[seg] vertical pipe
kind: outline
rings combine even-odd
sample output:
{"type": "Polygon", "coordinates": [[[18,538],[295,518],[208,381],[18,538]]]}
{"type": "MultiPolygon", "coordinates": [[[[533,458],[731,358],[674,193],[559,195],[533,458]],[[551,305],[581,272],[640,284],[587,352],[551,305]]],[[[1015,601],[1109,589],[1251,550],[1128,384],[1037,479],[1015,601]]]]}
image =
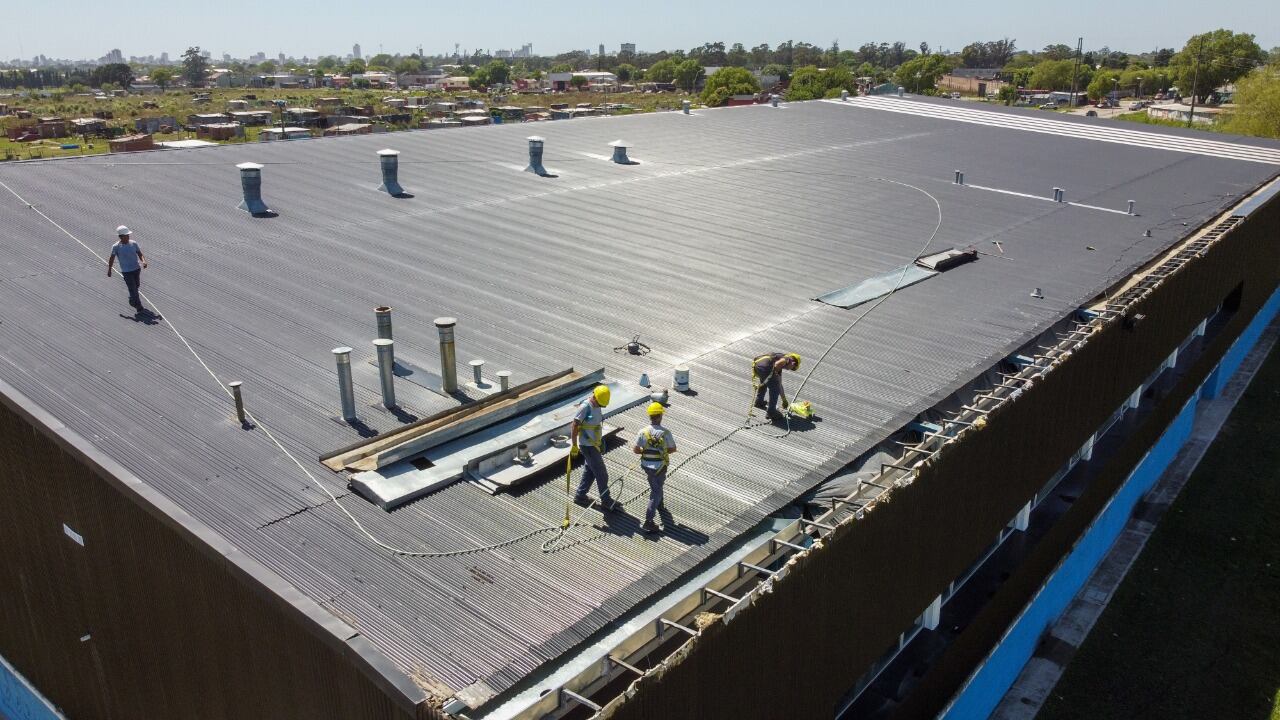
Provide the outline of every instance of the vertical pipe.
{"type": "Polygon", "coordinates": [[[497,375],[499,379],[501,391],[506,391],[510,389],[510,380],[512,373],[508,370],[498,371],[497,375]]]}
{"type": "Polygon", "coordinates": [[[381,339],[393,339],[391,313],[392,307],[388,306],[379,306],[375,308],[375,313],[377,324],[377,337],[381,339]]]}
{"type": "Polygon", "coordinates": [[[342,416],[344,420],[353,421],[357,419],[353,387],[352,370],[350,362],[350,355],[352,348],[344,346],[333,349],[337,369],[342,416]]]}
{"type": "Polygon", "coordinates": [[[609,144],[613,147],[612,162],[619,164],[630,164],[631,162],[627,154],[627,144],[621,140],[617,140],[609,144]]]}
{"type": "Polygon", "coordinates": [[[406,194],[398,181],[398,161],[399,151],[391,149],[384,149],[376,152],[380,159],[380,163],[382,179],[382,185],[377,189],[384,191],[393,196],[402,196],[406,194]]]}
{"type": "Polygon", "coordinates": [[[456,318],[450,317],[435,318],[434,323],[439,333],[439,340],[441,367],[441,375],[443,383],[442,390],[447,393],[456,392],[458,388],[456,370],[456,358],[454,336],[454,329],[456,325],[456,318]]]}
{"type": "Polygon", "coordinates": [[[246,423],[246,414],[243,401],[241,387],[243,382],[239,381],[228,382],[228,386],[231,390],[235,406],[236,417],[241,424],[246,423]]]}
{"type": "Polygon", "coordinates": [[[246,162],[235,166],[240,170],[243,199],[238,207],[255,216],[260,216],[270,214],[270,210],[262,199],[261,190],[262,177],[261,172],[264,166],[258,163],[246,162]]]}
{"type": "Polygon", "coordinates": [[[473,372],[474,384],[479,387],[483,385],[483,367],[486,362],[482,359],[475,359],[469,362],[473,372]]]}
{"type": "Polygon", "coordinates": [[[681,100],[682,107],[682,111],[685,115],[690,114],[690,108],[691,104],[689,100],[685,99],[681,100]]]}
{"type": "Polygon", "coordinates": [[[1135,207],[1135,200],[1128,200],[1128,205],[1127,214],[1134,215],[1135,207]]]}
{"type": "Polygon", "coordinates": [[[396,407],[394,387],[394,379],[393,340],[380,338],[373,341],[376,348],[377,353],[383,405],[389,409],[396,407]]]}
{"type": "Polygon", "coordinates": [[[531,136],[527,138],[528,144],[529,164],[526,168],[526,172],[532,172],[540,176],[548,174],[542,163],[544,149],[545,139],[538,136],[531,136]]]}

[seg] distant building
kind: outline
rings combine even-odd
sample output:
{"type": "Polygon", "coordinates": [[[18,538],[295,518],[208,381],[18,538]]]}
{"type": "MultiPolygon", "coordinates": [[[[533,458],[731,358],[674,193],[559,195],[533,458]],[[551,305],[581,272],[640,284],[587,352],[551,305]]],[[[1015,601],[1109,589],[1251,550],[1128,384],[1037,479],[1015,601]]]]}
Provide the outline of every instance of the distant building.
{"type": "Polygon", "coordinates": [[[622,43],[620,47],[620,55],[629,55],[634,56],[636,53],[636,45],[633,43],[622,43]]]}
{"type": "Polygon", "coordinates": [[[231,118],[227,114],[219,113],[201,113],[197,114],[192,114],[187,117],[187,125],[197,126],[209,124],[227,123],[231,118]]]}
{"type": "Polygon", "coordinates": [[[589,71],[582,72],[550,73],[547,77],[550,89],[562,91],[572,89],[572,78],[577,75],[586,78],[587,84],[586,89],[594,91],[608,91],[616,89],[618,85],[617,76],[612,72],[589,71]]]}
{"type": "Polygon", "coordinates": [[[1154,105],[1147,108],[1148,118],[1184,122],[1192,121],[1198,124],[1211,124],[1217,121],[1223,110],[1217,107],[1207,106],[1196,106],[1193,115],[1191,106],[1183,103],[1167,103],[1169,104],[1154,105]]]}
{"type": "Polygon", "coordinates": [[[205,139],[211,141],[223,141],[232,139],[243,136],[243,127],[238,123],[231,122],[227,123],[218,123],[201,125],[197,127],[197,138],[205,139]]]}
{"type": "Polygon", "coordinates": [[[272,122],[273,114],[270,110],[243,110],[239,111],[232,111],[228,113],[234,121],[244,126],[254,126],[267,125],[272,122]]]}
{"type": "Polygon", "coordinates": [[[361,47],[359,43],[355,43],[357,44],[353,44],[352,51],[352,57],[356,59],[362,59],[361,51],[361,47]]]}
{"type": "Polygon", "coordinates": [[[604,56],[605,54],[605,46],[602,42],[598,47],[598,56],[604,56]]]}
{"type": "Polygon", "coordinates": [[[109,151],[110,153],[150,150],[155,148],[155,144],[151,135],[147,134],[135,134],[112,139],[108,141],[109,151]]]}
{"type": "Polygon", "coordinates": [[[287,127],[283,129],[272,127],[270,128],[265,128],[259,133],[259,141],[269,141],[278,140],[282,138],[287,140],[296,139],[311,138],[311,133],[307,128],[301,127],[287,127]]]}
{"type": "Polygon", "coordinates": [[[150,117],[142,117],[134,119],[135,130],[139,133],[143,133],[150,134],[160,132],[168,132],[173,130],[179,123],[174,116],[152,116],[150,117]]]}

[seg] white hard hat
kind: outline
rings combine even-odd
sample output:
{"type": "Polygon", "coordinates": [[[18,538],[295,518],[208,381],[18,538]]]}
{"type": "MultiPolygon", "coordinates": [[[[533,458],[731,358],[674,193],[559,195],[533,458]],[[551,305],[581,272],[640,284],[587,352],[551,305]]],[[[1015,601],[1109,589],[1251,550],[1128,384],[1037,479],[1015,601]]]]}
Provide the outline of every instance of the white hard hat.
{"type": "Polygon", "coordinates": [[[126,226],[122,225],[117,227],[116,232],[117,236],[128,236],[132,234],[132,231],[126,226]]]}

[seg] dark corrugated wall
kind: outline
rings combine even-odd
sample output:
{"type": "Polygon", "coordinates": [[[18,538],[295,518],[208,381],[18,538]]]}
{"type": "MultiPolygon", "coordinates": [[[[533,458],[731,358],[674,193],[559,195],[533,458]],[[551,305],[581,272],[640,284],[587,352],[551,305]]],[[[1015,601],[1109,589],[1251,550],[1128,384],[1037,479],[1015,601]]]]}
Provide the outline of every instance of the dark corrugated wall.
{"type": "Polygon", "coordinates": [[[1135,310],[1148,317],[1132,331],[1114,322],[1018,400],[994,412],[983,430],[968,435],[920,472],[919,478],[858,522],[839,528],[822,549],[797,562],[787,577],[727,625],[712,624],[684,658],[658,676],[640,680],[633,695],[614,709],[612,720],[673,720],[679,718],[831,718],[836,702],[950,582],[974,562],[1019,509],[1199,323],[1242,281],[1241,307],[1184,377],[1100,470],[1102,474],[950,648],[897,713],[902,718],[930,717],[939,712],[1080,534],[1274,290],[1280,277],[1280,202],[1273,200],[1148,296],[1135,310]]]}
{"type": "Polygon", "coordinates": [[[439,715],[381,686],[344,639],[319,628],[291,604],[248,577],[260,566],[228,559],[218,537],[206,536],[212,547],[199,547],[199,529],[189,530],[137,496],[149,491],[109,477],[67,437],[53,438],[63,428],[19,397],[6,396],[0,406],[0,549],[0,653],[73,720],[300,718],[419,720],[439,715]],[[64,523],[86,539],[82,547],[63,532],[64,523]]]}

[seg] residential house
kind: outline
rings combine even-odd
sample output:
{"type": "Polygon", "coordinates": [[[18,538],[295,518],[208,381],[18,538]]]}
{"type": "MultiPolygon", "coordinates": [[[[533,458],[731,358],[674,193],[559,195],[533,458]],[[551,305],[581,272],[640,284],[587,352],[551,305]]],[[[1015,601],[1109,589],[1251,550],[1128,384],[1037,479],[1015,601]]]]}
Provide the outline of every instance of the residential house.
{"type": "Polygon", "coordinates": [[[148,134],[135,134],[112,139],[108,141],[109,151],[110,153],[141,151],[154,149],[155,145],[152,136],[148,134]]]}

